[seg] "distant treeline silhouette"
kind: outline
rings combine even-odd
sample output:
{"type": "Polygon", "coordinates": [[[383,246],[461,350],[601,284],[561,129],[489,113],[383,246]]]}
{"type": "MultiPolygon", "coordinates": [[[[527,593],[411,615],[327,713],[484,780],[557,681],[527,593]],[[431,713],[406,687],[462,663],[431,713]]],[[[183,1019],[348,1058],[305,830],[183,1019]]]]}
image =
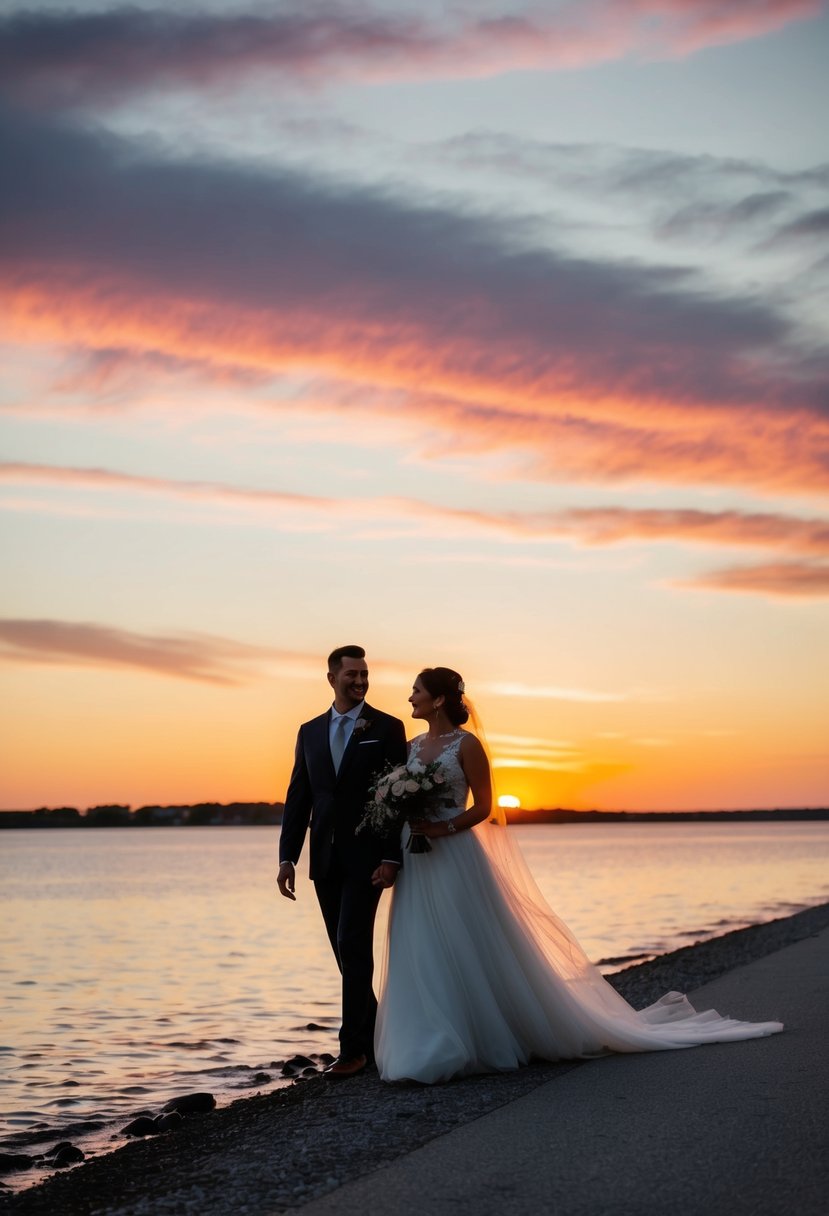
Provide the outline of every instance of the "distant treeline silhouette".
{"type": "MultiPolygon", "coordinates": [[[[281,823],[284,803],[236,802],[225,804],[206,802],[191,805],[145,806],[133,809],[128,805],[108,804],[91,807],[82,812],[76,807],[39,808],[33,811],[0,811],[0,828],[103,828],[120,827],[273,825],[281,823]]],[[[781,821],[820,821],[829,819],[829,808],[794,808],[661,812],[574,810],[557,808],[536,810],[511,809],[506,812],[509,823],[522,825],[654,822],[781,821]]]]}
{"type": "Polygon", "coordinates": [[[284,803],[259,803],[237,802],[226,804],[212,802],[187,805],[146,805],[133,810],[129,805],[107,804],[88,808],[83,813],[76,807],[40,808],[33,811],[0,811],[0,828],[100,827],[195,826],[227,826],[277,824],[281,822],[284,803]]]}
{"type": "Polygon", "coordinates": [[[673,822],[750,821],[817,821],[829,819],[829,808],[782,808],[766,809],[644,812],[638,811],[578,811],[559,808],[555,809],[531,811],[522,809],[511,809],[506,812],[508,823],[521,825],[542,823],[553,824],[668,821],[673,822]]]}

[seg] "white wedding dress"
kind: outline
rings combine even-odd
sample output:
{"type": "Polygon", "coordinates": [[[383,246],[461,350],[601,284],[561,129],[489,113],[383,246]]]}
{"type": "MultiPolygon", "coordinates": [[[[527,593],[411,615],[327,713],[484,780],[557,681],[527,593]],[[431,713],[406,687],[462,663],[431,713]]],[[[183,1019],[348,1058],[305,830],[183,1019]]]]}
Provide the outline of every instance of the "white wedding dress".
{"type": "MultiPolygon", "coordinates": [[[[714,1011],[697,1012],[682,994],[671,992],[645,1010],[635,1011],[601,975],[541,896],[506,828],[483,823],[473,829],[430,840],[432,851],[420,854],[405,853],[405,863],[393,889],[375,1044],[376,1062],[382,1079],[436,1083],[467,1074],[512,1070],[534,1058],[553,1060],[626,1052],[672,1049],[770,1035],[783,1029],[780,1022],[748,1023],[722,1017],[714,1011]]],[[[439,758],[454,804],[438,813],[441,818],[452,818],[467,807],[468,786],[457,754],[466,731],[452,734],[439,758]]],[[[417,768],[421,736],[411,744],[408,766],[417,768]]]]}

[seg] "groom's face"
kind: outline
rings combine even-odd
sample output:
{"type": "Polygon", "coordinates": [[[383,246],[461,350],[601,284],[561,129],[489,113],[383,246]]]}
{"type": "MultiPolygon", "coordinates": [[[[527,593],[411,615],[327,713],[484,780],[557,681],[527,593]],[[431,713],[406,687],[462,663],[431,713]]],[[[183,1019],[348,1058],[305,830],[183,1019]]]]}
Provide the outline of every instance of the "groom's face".
{"type": "Polygon", "coordinates": [[[344,657],[337,671],[328,673],[328,680],[334,691],[335,704],[339,712],[344,712],[357,705],[365,699],[369,685],[367,660],[344,657]]]}

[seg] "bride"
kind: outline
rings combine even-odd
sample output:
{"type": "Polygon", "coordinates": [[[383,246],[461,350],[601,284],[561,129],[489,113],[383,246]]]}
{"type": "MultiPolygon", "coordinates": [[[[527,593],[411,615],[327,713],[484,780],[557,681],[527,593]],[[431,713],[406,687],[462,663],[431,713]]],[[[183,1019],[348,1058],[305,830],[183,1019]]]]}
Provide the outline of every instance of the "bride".
{"type": "MultiPolygon", "coordinates": [[[[411,742],[407,764],[412,770],[438,760],[444,773],[447,806],[411,827],[431,840],[431,852],[409,853],[393,889],[383,983],[375,1037],[376,1062],[382,1079],[434,1083],[469,1074],[514,1069],[536,1057],[550,1061],[608,1053],[661,1050],[770,1035],[783,1029],[780,1022],[748,1023],[719,1016],[715,1011],[697,1012],[682,994],[671,992],[646,1009],[636,1012],[591,964],[573,936],[546,903],[504,826],[493,820],[491,771],[486,752],[476,735],[462,728],[470,718],[461,676],[449,668],[426,668],[415,680],[410,698],[412,717],[426,722],[429,729],[411,742]]],[[[404,826],[404,845],[411,830],[404,826]]]]}

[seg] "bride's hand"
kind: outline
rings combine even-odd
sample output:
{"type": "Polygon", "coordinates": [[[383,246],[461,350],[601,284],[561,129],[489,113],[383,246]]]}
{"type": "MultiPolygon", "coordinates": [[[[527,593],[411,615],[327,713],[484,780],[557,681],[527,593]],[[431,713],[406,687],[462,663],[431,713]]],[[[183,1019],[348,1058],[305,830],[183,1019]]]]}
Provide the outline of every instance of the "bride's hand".
{"type": "Polygon", "coordinates": [[[411,833],[422,835],[428,838],[438,838],[447,835],[445,824],[438,821],[426,820],[414,820],[409,823],[411,833]]]}

